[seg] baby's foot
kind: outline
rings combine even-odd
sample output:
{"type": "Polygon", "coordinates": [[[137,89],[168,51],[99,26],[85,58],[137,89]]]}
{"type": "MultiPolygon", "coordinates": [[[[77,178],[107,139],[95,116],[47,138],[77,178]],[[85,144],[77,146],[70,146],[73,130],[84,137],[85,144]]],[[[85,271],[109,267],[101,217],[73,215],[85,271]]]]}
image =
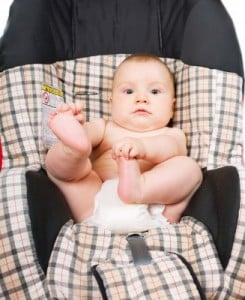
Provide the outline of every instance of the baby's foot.
{"type": "Polygon", "coordinates": [[[121,200],[127,203],[142,203],[142,192],[141,184],[142,176],[139,167],[137,159],[126,159],[123,157],[119,157],[116,159],[118,167],[119,175],[118,193],[121,200]]]}
{"type": "Polygon", "coordinates": [[[57,109],[48,119],[48,125],[51,130],[61,141],[64,145],[70,148],[83,153],[86,152],[90,152],[91,148],[87,135],[82,125],[82,118],[79,114],[75,114],[71,106],[65,104],[61,104],[57,109]]]}

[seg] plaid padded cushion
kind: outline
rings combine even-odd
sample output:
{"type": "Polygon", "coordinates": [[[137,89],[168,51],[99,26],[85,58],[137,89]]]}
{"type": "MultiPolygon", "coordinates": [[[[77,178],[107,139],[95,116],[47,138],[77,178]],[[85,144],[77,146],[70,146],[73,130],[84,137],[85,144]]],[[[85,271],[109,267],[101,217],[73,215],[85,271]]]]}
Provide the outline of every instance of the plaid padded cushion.
{"type": "Polygon", "coordinates": [[[113,293],[113,297],[108,297],[111,299],[199,299],[193,285],[185,272],[178,273],[173,265],[173,260],[177,262],[176,258],[167,260],[160,255],[161,251],[176,252],[181,254],[191,265],[207,297],[213,295],[220,285],[222,277],[222,269],[210,236],[200,223],[190,218],[185,217],[181,223],[175,226],[154,229],[144,234],[146,243],[155,262],[150,266],[133,267],[131,254],[125,235],[116,235],[108,231],[94,227],[68,223],[64,227],[56,242],[49,266],[47,278],[52,296],[58,299],[101,299],[97,282],[91,273],[91,267],[98,265],[100,274],[104,277],[107,286],[110,286],[109,293],[113,293]],[[162,285],[156,280],[150,281],[150,277],[155,272],[161,279],[162,285]],[[129,291],[132,297],[125,297],[129,291]],[[185,289],[181,286],[184,281],[186,285],[185,289]],[[182,288],[182,297],[178,296],[182,288]],[[125,288],[124,282],[128,284],[125,288]],[[166,275],[166,267],[168,270],[166,275]]]}
{"type": "MultiPolygon", "coordinates": [[[[10,170],[5,170],[1,173],[0,206],[0,255],[0,299],[54,299],[52,295],[59,295],[59,299],[80,299],[81,286],[76,287],[77,282],[81,283],[81,276],[94,283],[85,283],[83,290],[95,284],[92,275],[86,277],[87,273],[88,262],[81,258],[96,255],[92,253],[98,250],[103,261],[111,257],[118,257],[118,251],[123,251],[125,244],[124,237],[112,235],[96,228],[90,228],[69,222],[63,228],[58,237],[49,265],[49,275],[46,279],[37,261],[30,229],[30,223],[26,198],[25,168],[15,168],[10,170]],[[79,239],[77,235],[82,235],[85,230],[84,237],[87,237],[86,241],[79,239]],[[81,270],[79,266],[86,264],[86,268],[81,270]],[[86,245],[82,249],[79,240],[86,245]],[[111,241],[113,248],[107,246],[111,241]],[[67,293],[74,296],[66,298],[67,293]],[[92,247],[96,243],[96,248],[92,247]],[[82,252],[77,252],[79,248],[82,252]]],[[[245,238],[245,198],[245,170],[243,166],[238,170],[241,177],[241,207],[238,225],[230,261],[225,271],[221,271],[214,246],[205,228],[193,219],[185,217],[181,223],[171,229],[156,229],[151,231],[147,243],[154,247],[153,251],[164,250],[162,245],[172,251],[182,253],[192,265],[206,292],[216,299],[244,299],[245,291],[245,283],[244,279],[245,269],[245,246],[243,242],[245,238]]],[[[129,252],[123,252],[122,259],[129,263],[129,252]]]]}
{"type": "MultiPolygon", "coordinates": [[[[3,168],[0,175],[0,299],[51,299],[50,293],[73,293],[74,297],[69,299],[79,299],[76,295],[81,293],[81,287],[76,289],[80,274],[73,272],[81,263],[78,253],[76,265],[73,266],[73,257],[62,261],[62,256],[68,258],[69,250],[73,255],[75,245],[72,240],[75,231],[79,226],[73,226],[72,223],[67,224],[59,235],[49,268],[49,279],[47,280],[38,264],[33,242],[28,211],[25,174],[28,169],[37,170],[44,165],[45,150],[42,138],[42,119],[41,88],[43,83],[63,91],[65,101],[83,100],[88,119],[98,117],[110,118],[108,101],[113,71],[126,55],[125,54],[98,56],[56,63],[49,65],[28,65],[7,70],[0,74],[0,132],[3,149],[3,168]],[[63,277],[56,282],[55,266],[63,272],[63,277]],[[63,282],[62,289],[56,288],[63,282]]],[[[225,272],[221,272],[212,244],[209,240],[203,249],[212,248],[213,259],[206,253],[198,254],[198,245],[204,241],[196,241],[191,253],[185,250],[191,238],[187,233],[194,228],[206,233],[204,226],[190,219],[184,219],[179,226],[174,227],[173,232],[165,233],[163,244],[169,249],[173,247],[187,255],[205,288],[205,293],[217,299],[243,299],[245,294],[244,276],[245,272],[245,234],[245,171],[242,160],[242,79],[236,74],[187,65],[180,61],[164,59],[176,77],[176,86],[177,100],[173,125],[183,129],[187,137],[189,153],[203,167],[210,169],[227,165],[237,166],[241,182],[241,209],[231,258],[225,272]]],[[[153,241],[159,247],[159,234],[153,241]]],[[[122,243],[115,250],[126,246],[122,243]]],[[[104,241],[112,239],[106,235],[104,241]]],[[[81,254],[90,257],[91,253],[81,254]]],[[[196,232],[196,237],[201,236],[196,232]]]]}
{"type": "MultiPolygon", "coordinates": [[[[126,55],[120,55],[111,55],[97,56],[56,63],[52,65],[29,65],[8,70],[1,74],[1,113],[4,167],[9,168],[19,166],[28,167],[43,164],[45,151],[42,141],[42,134],[41,125],[42,121],[41,88],[43,83],[59,89],[63,91],[65,101],[81,100],[84,105],[88,120],[97,117],[109,118],[109,98],[113,73],[117,65],[124,59],[126,55]]],[[[241,163],[242,131],[242,103],[237,100],[242,98],[242,79],[234,74],[200,67],[188,66],[180,61],[164,59],[175,75],[177,100],[173,125],[183,129],[187,137],[189,155],[198,161],[202,167],[214,168],[228,164],[241,163]]]]}
{"type": "Polygon", "coordinates": [[[153,256],[151,261],[148,265],[143,264],[136,267],[132,262],[127,264],[119,262],[115,262],[115,260],[102,262],[92,268],[95,277],[100,288],[102,294],[106,294],[108,299],[119,299],[123,300],[132,299],[142,299],[146,298],[157,299],[195,300],[200,298],[200,295],[196,285],[188,269],[183,262],[176,254],[156,251],[150,254],[153,256]]]}
{"type": "Polygon", "coordinates": [[[2,168],[2,150],[1,137],[0,138],[0,172],[2,168]]]}
{"type": "Polygon", "coordinates": [[[25,174],[26,170],[22,168],[13,168],[15,169],[5,170],[0,173],[0,299],[27,299],[31,300],[38,299],[50,299],[48,289],[45,283],[45,277],[39,264],[35,253],[33,240],[31,233],[31,226],[28,213],[25,174]]]}

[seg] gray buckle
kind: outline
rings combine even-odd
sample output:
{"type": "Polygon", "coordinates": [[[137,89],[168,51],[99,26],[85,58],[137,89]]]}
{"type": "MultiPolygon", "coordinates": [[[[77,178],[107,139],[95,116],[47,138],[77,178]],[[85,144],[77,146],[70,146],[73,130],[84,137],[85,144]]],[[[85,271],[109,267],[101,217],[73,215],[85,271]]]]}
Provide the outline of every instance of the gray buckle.
{"type": "Polygon", "coordinates": [[[152,258],[150,254],[149,250],[145,241],[143,234],[137,233],[132,233],[127,236],[127,238],[126,238],[129,244],[129,247],[131,251],[134,263],[136,266],[141,265],[146,265],[151,263],[152,258]]]}

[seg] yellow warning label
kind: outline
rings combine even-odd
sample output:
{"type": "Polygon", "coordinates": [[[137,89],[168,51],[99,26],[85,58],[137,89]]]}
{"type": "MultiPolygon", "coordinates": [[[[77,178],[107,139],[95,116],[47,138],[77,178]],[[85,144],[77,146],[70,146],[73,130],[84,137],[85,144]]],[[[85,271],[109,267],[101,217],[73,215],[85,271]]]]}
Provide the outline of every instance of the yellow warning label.
{"type": "Polygon", "coordinates": [[[42,87],[42,91],[45,91],[51,94],[58,95],[56,96],[63,97],[63,92],[60,90],[52,87],[45,84],[43,84],[42,87]]]}

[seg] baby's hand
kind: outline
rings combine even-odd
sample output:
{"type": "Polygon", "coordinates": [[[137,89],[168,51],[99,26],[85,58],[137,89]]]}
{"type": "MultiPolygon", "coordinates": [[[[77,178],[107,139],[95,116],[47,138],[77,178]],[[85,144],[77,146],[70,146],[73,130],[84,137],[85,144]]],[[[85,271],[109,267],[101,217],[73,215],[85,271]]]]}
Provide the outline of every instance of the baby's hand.
{"type": "Polygon", "coordinates": [[[115,159],[120,158],[118,157],[123,157],[126,159],[140,159],[144,158],[145,154],[144,144],[139,139],[135,138],[123,138],[114,144],[112,148],[112,158],[115,159]]]}

